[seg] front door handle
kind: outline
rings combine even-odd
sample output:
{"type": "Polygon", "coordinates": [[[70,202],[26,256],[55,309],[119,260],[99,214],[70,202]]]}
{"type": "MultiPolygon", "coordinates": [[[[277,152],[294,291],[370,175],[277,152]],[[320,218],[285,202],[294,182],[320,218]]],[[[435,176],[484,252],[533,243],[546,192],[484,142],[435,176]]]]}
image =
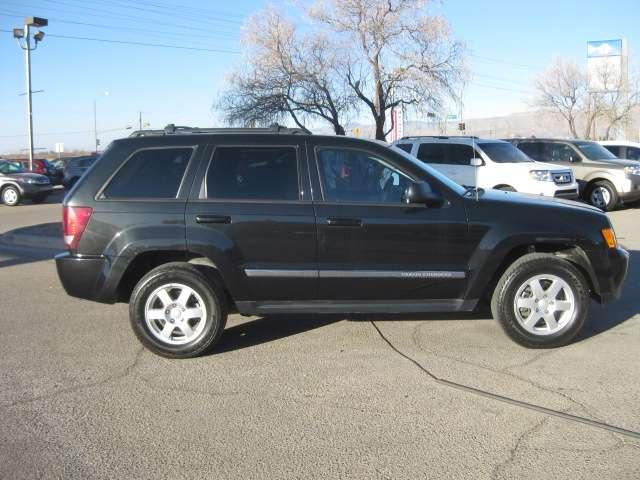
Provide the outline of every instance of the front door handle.
{"type": "Polygon", "coordinates": [[[231,223],[231,217],[227,216],[209,215],[197,215],[195,218],[196,223],[203,224],[227,224],[231,223]]]}
{"type": "Polygon", "coordinates": [[[333,217],[329,217],[327,220],[327,226],[344,227],[362,227],[362,219],[353,218],[333,217]]]}

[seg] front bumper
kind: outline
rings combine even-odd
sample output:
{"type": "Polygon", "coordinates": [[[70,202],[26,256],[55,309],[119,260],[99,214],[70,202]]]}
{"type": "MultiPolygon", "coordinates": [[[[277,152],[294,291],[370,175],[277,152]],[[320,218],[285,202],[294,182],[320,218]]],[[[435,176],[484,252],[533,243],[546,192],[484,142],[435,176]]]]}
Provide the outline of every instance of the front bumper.
{"type": "Polygon", "coordinates": [[[574,200],[579,198],[580,192],[579,184],[575,181],[564,184],[557,184],[553,182],[538,181],[529,183],[522,188],[522,190],[518,189],[517,190],[523,193],[530,193],[530,194],[574,200]]]}
{"type": "Polygon", "coordinates": [[[50,183],[46,184],[37,184],[22,183],[20,186],[22,195],[26,197],[46,196],[52,193],[53,189],[52,185],[50,183]]]}
{"type": "Polygon", "coordinates": [[[594,272],[598,282],[597,289],[598,300],[603,303],[618,299],[621,295],[624,282],[628,272],[629,260],[630,254],[622,248],[618,247],[613,249],[607,249],[606,253],[601,253],[599,260],[593,264],[598,266],[594,272]]]}
{"type": "Polygon", "coordinates": [[[620,199],[626,202],[631,202],[640,199],[640,175],[628,175],[622,183],[621,187],[618,192],[620,199]]]}
{"type": "Polygon", "coordinates": [[[106,257],[94,257],[76,256],[67,252],[60,254],[55,257],[56,267],[58,275],[63,286],[68,295],[79,298],[105,303],[112,303],[116,300],[112,298],[105,298],[104,291],[104,285],[109,271],[110,263],[106,257]]]}

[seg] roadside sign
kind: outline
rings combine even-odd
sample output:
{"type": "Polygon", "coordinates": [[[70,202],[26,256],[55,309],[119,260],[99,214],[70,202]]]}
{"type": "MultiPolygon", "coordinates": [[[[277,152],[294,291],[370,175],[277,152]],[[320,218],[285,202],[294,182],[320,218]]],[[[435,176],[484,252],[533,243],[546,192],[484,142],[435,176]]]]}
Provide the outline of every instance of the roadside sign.
{"type": "Polygon", "coordinates": [[[58,153],[64,153],[64,143],[56,143],[55,146],[55,152],[58,153]]]}

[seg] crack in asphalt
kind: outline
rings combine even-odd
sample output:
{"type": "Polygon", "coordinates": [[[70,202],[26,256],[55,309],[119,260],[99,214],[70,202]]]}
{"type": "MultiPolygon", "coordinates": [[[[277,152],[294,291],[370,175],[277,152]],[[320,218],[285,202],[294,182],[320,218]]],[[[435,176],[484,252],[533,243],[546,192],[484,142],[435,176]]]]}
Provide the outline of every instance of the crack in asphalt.
{"type": "MultiPolygon", "coordinates": [[[[516,366],[510,366],[503,369],[495,369],[485,365],[476,363],[457,357],[436,352],[424,346],[418,335],[419,325],[414,328],[412,335],[412,340],[415,346],[428,352],[435,356],[444,358],[502,375],[514,378],[533,387],[562,397],[574,404],[580,407],[588,414],[602,423],[604,421],[588,407],[586,405],[567,394],[542,385],[529,379],[508,371],[511,368],[516,368],[516,366]]],[[[527,365],[549,354],[544,352],[529,360],[521,365],[527,365]]]]}
{"type": "Polygon", "coordinates": [[[448,387],[516,406],[548,415],[557,417],[567,421],[578,423],[620,434],[629,437],[636,439],[640,439],[640,432],[629,430],[602,422],[595,420],[544,407],[508,397],[438,377],[412,357],[401,350],[392,343],[383,333],[374,321],[370,320],[371,324],[377,332],[380,337],[393,351],[413,364],[435,382],[448,387]]]}
{"type": "Polygon", "coordinates": [[[510,449],[508,458],[503,462],[495,466],[492,476],[492,479],[497,479],[500,474],[510,465],[514,463],[516,458],[517,453],[523,443],[525,438],[538,432],[542,427],[549,417],[544,417],[530,428],[525,430],[519,435],[511,449],[510,449]]]}
{"type": "Polygon", "coordinates": [[[120,380],[128,376],[135,368],[138,364],[144,351],[144,347],[140,347],[135,356],[132,362],[127,365],[121,372],[108,376],[98,381],[84,383],[71,387],[59,389],[52,392],[25,399],[16,400],[0,406],[0,408],[10,408],[25,405],[39,401],[54,398],[59,395],[70,393],[74,393],[91,388],[102,386],[115,381],[120,380]]]}

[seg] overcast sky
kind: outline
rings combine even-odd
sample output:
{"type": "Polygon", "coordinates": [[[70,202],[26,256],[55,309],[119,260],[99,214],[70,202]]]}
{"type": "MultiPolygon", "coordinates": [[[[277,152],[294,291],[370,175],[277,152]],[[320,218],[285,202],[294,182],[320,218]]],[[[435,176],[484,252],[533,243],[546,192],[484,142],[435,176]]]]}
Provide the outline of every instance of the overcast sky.
{"type": "MultiPolygon", "coordinates": [[[[66,148],[91,148],[93,141],[93,102],[96,101],[99,136],[104,146],[113,138],[126,135],[126,126],[138,127],[138,112],[155,129],[168,123],[202,126],[218,125],[212,105],[228,71],[240,61],[240,28],[245,17],[270,3],[287,7],[287,1],[237,0],[233,2],[182,0],[2,0],[0,7],[0,30],[11,30],[27,15],[46,16],[50,21],[45,39],[33,56],[33,90],[45,90],[34,95],[35,148],[53,149],[56,142],[64,142],[66,148]],[[127,45],[116,41],[186,46],[199,50],[127,45]],[[66,36],[111,40],[107,42],[63,38],[66,36]]],[[[533,77],[556,56],[565,56],[586,64],[586,41],[627,37],[633,59],[640,59],[635,53],[640,49],[640,1],[622,0],[614,2],[564,0],[531,2],[446,0],[433,6],[433,12],[443,12],[450,22],[456,37],[466,43],[471,53],[472,78],[465,92],[465,116],[478,118],[528,110],[533,77]]],[[[24,56],[10,32],[0,31],[0,154],[26,149],[25,97],[24,56]]]]}

